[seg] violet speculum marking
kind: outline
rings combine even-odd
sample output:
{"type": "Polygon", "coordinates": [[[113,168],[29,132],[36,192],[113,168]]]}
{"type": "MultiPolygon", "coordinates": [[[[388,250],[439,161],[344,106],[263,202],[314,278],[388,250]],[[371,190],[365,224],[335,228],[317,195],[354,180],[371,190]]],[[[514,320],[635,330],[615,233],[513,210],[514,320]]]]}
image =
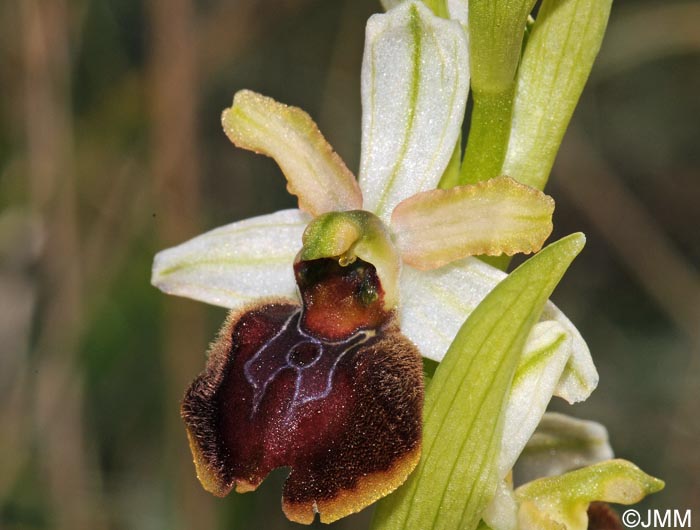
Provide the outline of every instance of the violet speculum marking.
{"type": "Polygon", "coordinates": [[[293,370],[295,374],[295,388],[287,414],[291,414],[298,405],[327,397],[332,389],[332,381],[335,370],[341,359],[348,353],[365,342],[377,332],[373,330],[361,330],[347,338],[335,341],[322,340],[304,331],[301,325],[303,313],[301,308],[292,313],[282,327],[274,336],[264,343],[244,365],[245,376],[254,391],[250,417],[255,416],[269,384],[284,370],[293,370]],[[283,358],[279,352],[286,352],[283,358]]]}
{"type": "MultiPolygon", "coordinates": [[[[257,413],[269,385],[285,370],[292,370],[295,374],[294,392],[287,409],[287,417],[300,405],[327,397],[332,389],[334,373],[339,362],[345,355],[376,335],[376,331],[391,317],[383,305],[384,292],[375,266],[356,257],[349,251],[341,256],[299,260],[293,265],[302,307],[292,313],[277,332],[261,346],[244,365],[244,376],[253,389],[253,402],[250,414],[252,418],[257,413]]],[[[339,223],[346,229],[345,218],[330,214],[319,223],[339,223]]],[[[350,230],[356,230],[356,225],[351,223],[350,230]]]]}

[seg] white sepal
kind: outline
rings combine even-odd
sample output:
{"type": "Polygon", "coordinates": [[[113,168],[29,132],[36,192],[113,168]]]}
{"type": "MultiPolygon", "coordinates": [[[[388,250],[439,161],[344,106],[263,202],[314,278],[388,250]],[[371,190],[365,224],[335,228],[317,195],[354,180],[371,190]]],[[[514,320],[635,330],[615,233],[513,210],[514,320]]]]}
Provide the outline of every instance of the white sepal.
{"type": "Polygon", "coordinates": [[[468,0],[446,0],[446,4],[449,15],[452,20],[457,20],[466,27],[468,22],[468,0]]]}
{"type": "Polygon", "coordinates": [[[562,414],[549,412],[543,415],[539,425],[525,447],[515,467],[515,474],[519,483],[527,482],[543,477],[559,475],[572,470],[613,458],[613,451],[609,443],[607,429],[601,424],[593,421],[583,420],[562,414]]]}
{"type": "MultiPolygon", "coordinates": [[[[501,281],[506,277],[505,273],[473,257],[469,257],[440,268],[428,271],[418,271],[410,267],[403,267],[400,283],[400,320],[402,332],[418,347],[423,356],[439,362],[442,358],[465,320],[486,295],[501,281]]],[[[556,320],[571,336],[571,349],[569,360],[553,393],[571,402],[584,401],[597,385],[598,376],[588,348],[580,333],[567,317],[552,303],[548,301],[541,317],[541,321],[556,320]]]]}
{"type": "Polygon", "coordinates": [[[501,450],[498,463],[499,474],[503,478],[509,472],[540,423],[571,352],[571,338],[562,325],[555,321],[538,322],[532,329],[514,376],[510,395],[506,406],[501,450]]]}
{"type": "Polygon", "coordinates": [[[290,209],[237,222],[211,230],[179,245],[159,252],[154,259],[151,283],[166,293],[182,296],[228,308],[238,308],[252,300],[267,297],[296,298],[296,286],[293,274],[293,260],[301,245],[303,231],[310,220],[308,215],[296,209],[290,209]]]}
{"type": "Polygon", "coordinates": [[[482,515],[483,519],[491,530],[517,530],[517,522],[518,506],[516,501],[514,492],[509,480],[501,480],[498,485],[494,496],[491,502],[484,511],[482,515]]]}

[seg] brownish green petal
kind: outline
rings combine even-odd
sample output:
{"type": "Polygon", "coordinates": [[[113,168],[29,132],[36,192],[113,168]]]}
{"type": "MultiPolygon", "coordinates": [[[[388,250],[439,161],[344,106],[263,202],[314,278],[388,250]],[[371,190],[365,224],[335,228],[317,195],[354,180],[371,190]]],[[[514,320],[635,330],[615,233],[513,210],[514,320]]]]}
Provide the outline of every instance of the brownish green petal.
{"type": "Polygon", "coordinates": [[[539,191],[520,184],[509,177],[501,177],[471,185],[459,186],[446,190],[433,190],[417,194],[399,203],[392,214],[391,225],[397,236],[397,245],[405,262],[419,269],[434,269],[470,255],[494,255],[537,252],[551,232],[554,201],[548,196],[539,191]]]}
{"type": "Polygon", "coordinates": [[[279,103],[271,98],[243,89],[235,95],[232,107],[223,111],[222,120],[224,130],[231,141],[239,147],[273,157],[280,167],[288,180],[288,191],[299,198],[299,208],[315,216],[330,211],[357,209],[362,207],[362,196],[356,179],[323,136],[310,116],[301,109],[279,103]]]}

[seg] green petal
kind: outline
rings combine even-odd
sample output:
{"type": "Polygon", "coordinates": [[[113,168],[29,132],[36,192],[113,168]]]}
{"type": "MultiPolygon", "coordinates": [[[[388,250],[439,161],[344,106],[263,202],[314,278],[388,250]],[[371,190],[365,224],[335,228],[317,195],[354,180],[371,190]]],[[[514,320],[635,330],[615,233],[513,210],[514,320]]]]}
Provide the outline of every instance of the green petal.
{"type": "Polygon", "coordinates": [[[374,15],[368,20],[362,71],[362,152],[359,181],[365,198],[365,208],[387,222],[395,205],[418,192],[436,188],[442,174],[450,159],[461,128],[468,91],[468,54],[465,31],[458,23],[437,17],[421,3],[405,2],[385,14],[374,15]]]}
{"type": "Polygon", "coordinates": [[[537,252],[551,232],[554,201],[543,193],[523,185],[507,177],[500,177],[473,185],[459,186],[445,190],[431,190],[414,195],[398,204],[391,217],[391,225],[397,239],[397,244],[405,263],[423,270],[437,268],[458,259],[472,255],[494,255],[537,252]]]}
{"type": "Polygon", "coordinates": [[[502,430],[502,413],[525,341],[547,299],[569,265],[585,244],[583,234],[575,234],[551,245],[522,265],[492,291],[463,325],[443,361],[438,367],[426,393],[423,456],[415,472],[398,492],[378,505],[375,529],[392,529],[477,528],[484,509],[494,495],[499,478],[497,462],[502,430]]]}
{"type": "Polygon", "coordinates": [[[516,479],[521,484],[541,477],[559,475],[563,473],[612,458],[613,452],[608,440],[608,433],[604,426],[596,422],[583,420],[557,413],[546,413],[522,452],[515,468],[516,479]]]}
{"type": "Polygon", "coordinates": [[[516,489],[516,497],[520,503],[519,518],[520,528],[524,530],[564,527],[568,530],[586,530],[588,521],[586,511],[590,502],[599,501],[623,504],[632,504],[638,502],[647,495],[661,490],[664,485],[662,481],[648,475],[628,461],[622,460],[610,460],[558,476],[536,480],[516,489]]]}
{"type": "Polygon", "coordinates": [[[263,297],[280,297],[296,299],[296,286],[292,269],[294,258],[301,245],[303,231],[311,218],[299,210],[285,210],[271,214],[248,219],[212,230],[175,247],[159,252],[154,259],[151,283],[166,293],[186,297],[229,308],[238,308],[253,300],[263,297]]]}
{"type": "Polygon", "coordinates": [[[502,173],[511,175],[521,182],[539,189],[544,188],[561,141],[600,47],[605,30],[612,0],[544,0],[532,29],[518,70],[510,136],[502,173]]]}
{"type": "MultiPolygon", "coordinates": [[[[423,356],[438,362],[442,360],[449,346],[465,320],[487,294],[506,277],[505,273],[475,258],[469,257],[432,271],[418,271],[410,267],[404,267],[401,273],[399,314],[402,331],[419,349],[423,356]]],[[[548,302],[543,310],[542,320],[556,320],[567,332],[571,338],[571,349],[568,362],[555,390],[555,394],[571,403],[585,400],[597,385],[598,375],[586,342],[571,321],[552,303],[548,302]]],[[[533,334],[528,340],[532,340],[537,336],[533,334]]]]}
{"type": "Polygon", "coordinates": [[[299,208],[315,216],[330,211],[357,209],[362,207],[362,198],[357,181],[323,136],[309,115],[300,109],[279,103],[272,99],[248,90],[242,90],[235,95],[232,107],[223,112],[222,123],[227,136],[236,146],[273,157],[288,180],[288,191],[299,198],[299,208]]]}

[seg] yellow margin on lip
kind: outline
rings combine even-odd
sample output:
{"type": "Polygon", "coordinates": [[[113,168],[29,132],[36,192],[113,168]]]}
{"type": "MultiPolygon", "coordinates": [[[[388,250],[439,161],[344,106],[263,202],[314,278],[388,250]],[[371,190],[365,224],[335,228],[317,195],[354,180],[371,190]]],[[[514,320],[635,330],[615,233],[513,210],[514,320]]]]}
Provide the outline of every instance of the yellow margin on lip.
{"type": "Polygon", "coordinates": [[[358,479],[354,488],[341,491],[331,499],[326,499],[301,503],[292,503],[283,498],[282,509],[289,520],[302,524],[312,524],[316,512],[320,513],[320,519],[322,523],[330,523],[359,511],[392,492],[404,483],[409,474],[413,471],[420,459],[421,453],[421,447],[419,443],[415,448],[398,460],[389,470],[371,473],[358,479]]]}

